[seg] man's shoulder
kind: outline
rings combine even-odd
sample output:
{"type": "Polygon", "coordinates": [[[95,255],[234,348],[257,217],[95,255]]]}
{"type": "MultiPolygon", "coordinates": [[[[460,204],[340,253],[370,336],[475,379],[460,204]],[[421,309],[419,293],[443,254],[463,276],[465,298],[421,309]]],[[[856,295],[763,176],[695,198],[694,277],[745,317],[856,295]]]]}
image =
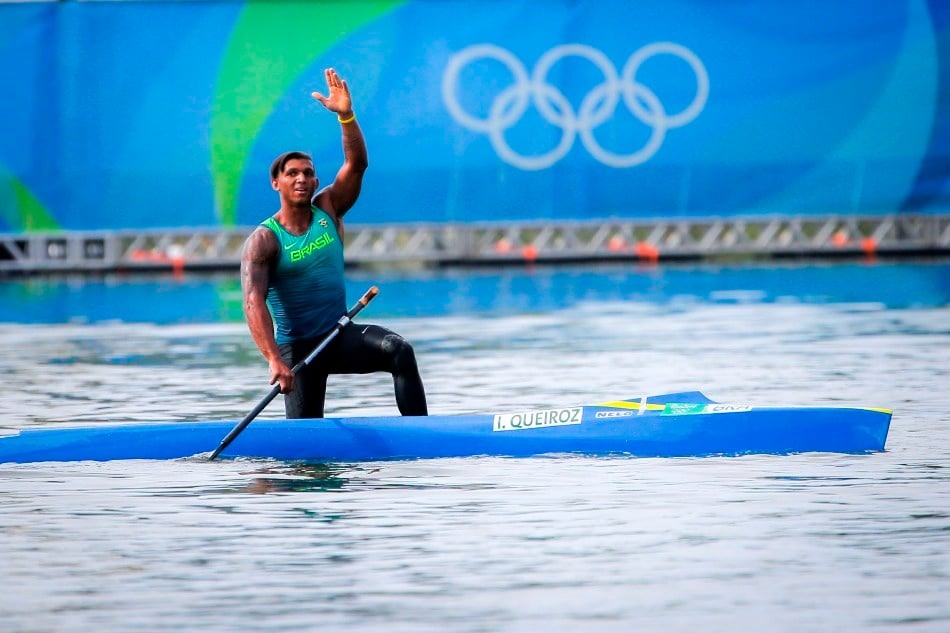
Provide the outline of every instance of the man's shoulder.
{"type": "Polygon", "coordinates": [[[321,214],[326,215],[333,223],[339,232],[341,228],[341,218],[331,210],[324,208],[318,204],[318,199],[315,198],[311,206],[315,219],[321,214]]]}
{"type": "Polygon", "coordinates": [[[275,216],[271,215],[266,218],[259,223],[256,228],[260,229],[261,228],[269,228],[273,229],[278,223],[275,216]]]}
{"type": "Polygon", "coordinates": [[[318,192],[314,197],[311,203],[311,207],[314,212],[322,212],[335,219],[337,215],[332,203],[332,199],[330,195],[330,191],[331,185],[329,185],[318,192]]]}
{"type": "Polygon", "coordinates": [[[267,239],[278,240],[278,231],[280,227],[279,223],[272,217],[270,217],[252,230],[247,239],[267,239]]]}
{"type": "Polygon", "coordinates": [[[269,259],[275,257],[279,250],[279,240],[273,229],[263,223],[255,228],[246,239],[244,245],[243,254],[244,258],[259,259],[269,259]]]}

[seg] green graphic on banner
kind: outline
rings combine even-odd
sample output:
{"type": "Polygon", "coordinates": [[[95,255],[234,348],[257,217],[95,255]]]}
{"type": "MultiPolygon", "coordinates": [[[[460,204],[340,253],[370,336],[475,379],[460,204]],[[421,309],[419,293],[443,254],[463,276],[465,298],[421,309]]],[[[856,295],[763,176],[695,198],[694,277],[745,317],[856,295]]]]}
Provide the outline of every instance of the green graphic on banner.
{"type": "Polygon", "coordinates": [[[61,227],[52,215],[22,181],[11,175],[6,173],[6,182],[0,176],[0,219],[15,229],[27,232],[56,230],[61,227]]]}
{"type": "MultiPolygon", "coordinates": [[[[214,97],[211,130],[211,156],[216,214],[225,226],[235,226],[238,189],[253,144],[270,113],[291,84],[323,53],[351,32],[402,4],[406,0],[385,0],[376,2],[326,3],[276,3],[248,2],[239,19],[225,51],[214,97]]],[[[316,89],[326,92],[322,82],[316,89]]]]}

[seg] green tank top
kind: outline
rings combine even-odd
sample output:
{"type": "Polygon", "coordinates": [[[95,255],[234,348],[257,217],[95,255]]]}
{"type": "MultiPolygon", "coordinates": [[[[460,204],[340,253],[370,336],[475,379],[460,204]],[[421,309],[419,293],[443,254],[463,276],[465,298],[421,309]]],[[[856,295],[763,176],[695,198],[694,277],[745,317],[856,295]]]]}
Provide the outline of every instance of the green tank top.
{"type": "Polygon", "coordinates": [[[272,216],[260,224],[276,234],[280,250],[276,266],[271,270],[267,299],[276,327],[276,340],[279,345],[297,340],[315,337],[330,330],[346,312],[343,245],[335,221],[324,211],[313,205],[313,217],[308,232],[299,236],[291,234],[272,216]]]}

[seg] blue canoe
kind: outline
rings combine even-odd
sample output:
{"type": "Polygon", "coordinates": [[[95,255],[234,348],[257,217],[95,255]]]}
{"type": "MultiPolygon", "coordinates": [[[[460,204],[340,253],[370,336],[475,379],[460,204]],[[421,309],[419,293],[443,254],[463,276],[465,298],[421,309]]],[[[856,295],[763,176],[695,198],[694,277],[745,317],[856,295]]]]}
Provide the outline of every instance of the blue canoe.
{"type": "MultiPolygon", "coordinates": [[[[244,457],[325,462],[432,458],[488,455],[520,457],[557,453],[662,457],[819,452],[858,453],[883,451],[891,417],[891,410],[855,407],[768,407],[717,403],[696,391],[561,408],[516,411],[496,414],[332,418],[312,420],[256,420],[222,453],[222,457],[244,457]]],[[[210,453],[236,424],[234,420],[206,422],[149,423],[25,429],[0,438],[0,463],[62,461],[183,458],[210,453]]]]}

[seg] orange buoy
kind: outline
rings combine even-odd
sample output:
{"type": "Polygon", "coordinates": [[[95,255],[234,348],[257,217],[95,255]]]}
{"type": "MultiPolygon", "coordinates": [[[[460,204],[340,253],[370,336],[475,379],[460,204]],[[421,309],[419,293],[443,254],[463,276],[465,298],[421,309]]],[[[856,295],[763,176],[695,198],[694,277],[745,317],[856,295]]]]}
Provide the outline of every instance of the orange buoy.
{"type": "Polygon", "coordinates": [[[832,235],[831,241],[833,245],[840,247],[847,245],[850,240],[847,232],[843,230],[839,230],[832,235]]]}
{"type": "Polygon", "coordinates": [[[635,253],[639,258],[649,261],[654,262],[658,261],[659,257],[659,249],[648,242],[641,241],[636,244],[635,253]]]}
{"type": "Polygon", "coordinates": [[[506,254],[512,252],[512,245],[511,241],[506,238],[501,238],[494,243],[494,248],[497,253],[506,254]]]}

